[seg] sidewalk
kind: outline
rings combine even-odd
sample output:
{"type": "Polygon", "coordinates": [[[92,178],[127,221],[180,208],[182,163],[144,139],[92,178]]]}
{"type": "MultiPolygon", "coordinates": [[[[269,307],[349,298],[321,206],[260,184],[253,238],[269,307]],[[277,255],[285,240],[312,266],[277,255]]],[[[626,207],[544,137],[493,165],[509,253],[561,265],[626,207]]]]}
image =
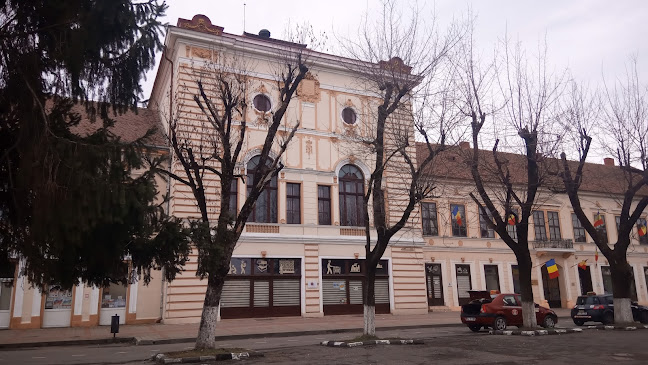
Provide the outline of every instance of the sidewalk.
{"type": "MultiPolygon", "coordinates": [[[[294,336],[306,334],[350,332],[361,331],[363,324],[363,315],[343,315],[314,318],[290,317],[235,319],[223,320],[218,323],[215,337],[225,339],[240,338],[294,336]]],[[[0,330],[0,349],[39,346],[74,345],[109,343],[112,339],[109,326],[92,327],[59,328],[14,330],[0,330]]],[[[190,342],[194,341],[198,330],[198,323],[194,324],[178,324],[122,325],[116,339],[121,342],[134,342],[140,344],[156,344],[190,342]]],[[[459,318],[459,312],[432,312],[419,315],[376,315],[377,330],[391,328],[389,329],[459,326],[463,326],[459,318]]],[[[558,309],[559,325],[569,320],[569,309],[558,309]]]]}

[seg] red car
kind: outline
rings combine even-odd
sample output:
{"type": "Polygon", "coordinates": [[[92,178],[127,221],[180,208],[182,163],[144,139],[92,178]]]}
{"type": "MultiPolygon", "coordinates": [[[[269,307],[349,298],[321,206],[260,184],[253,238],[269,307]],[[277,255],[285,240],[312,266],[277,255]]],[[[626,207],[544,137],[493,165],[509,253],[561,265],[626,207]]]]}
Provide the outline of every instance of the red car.
{"type": "MultiPolygon", "coordinates": [[[[519,294],[492,294],[487,291],[469,291],[471,299],[469,303],[462,306],[461,313],[461,321],[469,327],[472,331],[477,332],[482,328],[492,328],[498,330],[504,330],[509,325],[521,327],[523,323],[521,299],[519,294]]],[[[546,328],[553,328],[556,324],[558,320],[556,313],[549,309],[536,304],[536,315],[537,323],[546,328]]]]}

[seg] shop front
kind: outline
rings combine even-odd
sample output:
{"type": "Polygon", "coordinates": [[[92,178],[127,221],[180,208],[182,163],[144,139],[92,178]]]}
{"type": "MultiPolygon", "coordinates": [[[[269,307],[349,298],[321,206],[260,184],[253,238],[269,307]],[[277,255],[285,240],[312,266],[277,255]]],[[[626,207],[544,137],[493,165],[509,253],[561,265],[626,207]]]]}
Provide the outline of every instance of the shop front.
{"type": "MultiPolygon", "coordinates": [[[[353,314],[359,314],[363,313],[363,288],[365,284],[364,274],[366,270],[365,264],[365,260],[357,259],[321,259],[322,277],[322,284],[323,306],[324,315],[353,314]]],[[[378,265],[376,273],[375,288],[375,293],[376,313],[385,314],[390,312],[389,295],[389,277],[388,264],[387,260],[381,260],[378,265]]]]}
{"type": "Polygon", "coordinates": [[[110,325],[112,316],[119,315],[119,324],[125,324],[126,317],[127,293],[127,286],[111,283],[109,286],[102,289],[100,314],[99,319],[99,325],[110,325]]]}
{"type": "Polygon", "coordinates": [[[290,316],[301,316],[301,259],[295,258],[246,258],[236,257],[231,259],[229,273],[223,288],[220,307],[220,315],[222,319],[239,318],[290,316]]]}
{"type": "Polygon", "coordinates": [[[64,289],[58,285],[50,285],[45,295],[45,304],[43,314],[43,318],[42,327],[69,327],[71,323],[72,310],[73,306],[73,291],[64,289]]]}

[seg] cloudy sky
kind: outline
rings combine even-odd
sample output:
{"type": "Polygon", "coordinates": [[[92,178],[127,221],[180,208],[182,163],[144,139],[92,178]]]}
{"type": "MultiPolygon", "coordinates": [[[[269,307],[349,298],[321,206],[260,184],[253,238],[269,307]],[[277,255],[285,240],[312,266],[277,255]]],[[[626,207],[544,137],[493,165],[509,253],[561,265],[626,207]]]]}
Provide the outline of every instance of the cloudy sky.
{"type": "MultiPolygon", "coordinates": [[[[506,31],[512,38],[517,38],[529,49],[536,50],[538,43],[546,37],[550,61],[558,70],[568,66],[575,78],[594,84],[600,82],[604,73],[608,79],[622,76],[629,56],[635,54],[639,56],[639,69],[643,80],[648,80],[648,0],[554,0],[532,1],[508,0],[447,0],[429,1],[419,0],[418,5],[426,15],[435,10],[440,23],[448,23],[451,19],[463,17],[469,7],[477,17],[476,31],[478,43],[482,49],[490,50],[506,31]]],[[[243,17],[245,4],[245,31],[256,33],[263,28],[269,29],[274,37],[280,38],[289,24],[308,22],[317,31],[326,31],[329,35],[329,42],[334,42],[334,34],[345,36],[354,34],[363,15],[367,13],[377,13],[380,9],[380,0],[339,0],[317,1],[289,0],[234,0],[220,1],[198,0],[167,0],[169,7],[165,21],[175,26],[178,18],[191,18],[196,14],[203,14],[209,17],[213,24],[223,26],[228,33],[242,34],[244,27],[243,17]]],[[[148,98],[156,70],[148,72],[144,88],[144,98],[148,98]]],[[[414,1],[396,0],[405,9],[411,7],[414,1]]]]}

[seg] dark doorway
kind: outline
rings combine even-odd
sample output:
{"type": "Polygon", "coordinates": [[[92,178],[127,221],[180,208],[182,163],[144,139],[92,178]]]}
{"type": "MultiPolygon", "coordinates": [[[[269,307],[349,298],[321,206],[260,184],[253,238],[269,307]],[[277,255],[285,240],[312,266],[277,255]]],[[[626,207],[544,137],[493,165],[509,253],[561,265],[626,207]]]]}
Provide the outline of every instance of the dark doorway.
{"type": "Polygon", "coordinates": [[[593,289],[590,266],[586,266],[585,269],[579,268],[581,267],[578,268],[580,283],[581,295],[587,295],[588,292],[592,292],[594,290],[593,289]]]}
{"type": "Polygon", "coordinates": [[[541,270],[542,274],[542,278],[544,290],[544,296],[548,303],[551,308],[559,308],[562,306],[560,293],[559,282],[559,278],[550,279],[546,266],[544,264],[541,270]]]}
{"type": "Polygon", "coordinates": [[[429,263],[426,266],[426,277],[427,281],[428,301],[428,306],[442,306],[445,304],[444,301],[443,291],[442,276],[441,264],[429,263]]]}

